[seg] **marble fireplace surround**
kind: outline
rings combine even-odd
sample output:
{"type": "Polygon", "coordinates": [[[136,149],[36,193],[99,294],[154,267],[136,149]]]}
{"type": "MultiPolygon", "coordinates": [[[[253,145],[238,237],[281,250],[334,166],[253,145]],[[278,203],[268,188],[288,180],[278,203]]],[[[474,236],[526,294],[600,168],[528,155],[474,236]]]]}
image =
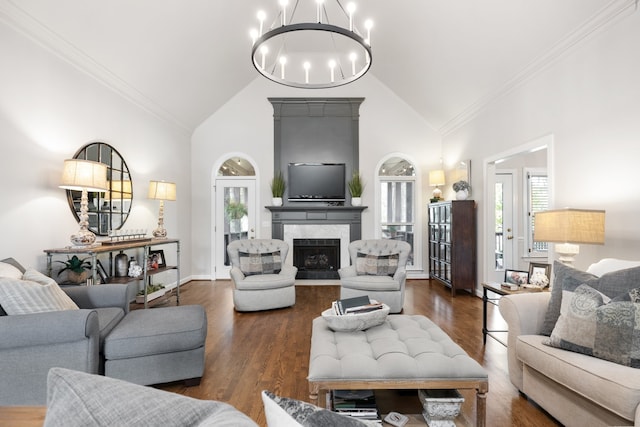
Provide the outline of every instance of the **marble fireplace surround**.
{"type": "Polygon", "coordinates": [[[350,262],[348,250],[348,245],[352,241],[361,239],[361,213],[367,206],[354,207],[350,206],[266,206],[272,212],[272,238],[284,240],[290,248],[285,264],[293,265],[293,239],[340,239],[340,267],[348,266],[350,262]]]}

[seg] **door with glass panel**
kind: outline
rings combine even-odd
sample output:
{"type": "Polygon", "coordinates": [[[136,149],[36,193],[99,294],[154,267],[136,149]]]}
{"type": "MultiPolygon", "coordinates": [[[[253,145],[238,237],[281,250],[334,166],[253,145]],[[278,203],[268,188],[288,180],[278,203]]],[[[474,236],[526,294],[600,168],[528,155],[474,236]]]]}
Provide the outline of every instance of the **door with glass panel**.
{"type": "Polygon", "coordinates": [[[513,258],[515,241],[514,236],[514,214],[513,173],[509,171],[496,171],[495,180],[495,221],[494,225],[495,231],[495,237],[494,264],[492,281],[500,283],[504,281],[504,272],[506,268],[509,269],[513,268],[514,262],[513,258]]]}

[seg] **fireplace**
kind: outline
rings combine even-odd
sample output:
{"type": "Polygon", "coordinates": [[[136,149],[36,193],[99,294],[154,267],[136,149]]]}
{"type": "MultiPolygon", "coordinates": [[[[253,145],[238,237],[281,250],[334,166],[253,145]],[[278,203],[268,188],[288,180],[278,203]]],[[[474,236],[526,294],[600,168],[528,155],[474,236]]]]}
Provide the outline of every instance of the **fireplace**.
{"type": "Polygon", "coordinates": [[[298,268],[297,279],[335,279],[339,278],[338,271],[340,264],[340,239],[293,239],[293,265],[298,268]]]}

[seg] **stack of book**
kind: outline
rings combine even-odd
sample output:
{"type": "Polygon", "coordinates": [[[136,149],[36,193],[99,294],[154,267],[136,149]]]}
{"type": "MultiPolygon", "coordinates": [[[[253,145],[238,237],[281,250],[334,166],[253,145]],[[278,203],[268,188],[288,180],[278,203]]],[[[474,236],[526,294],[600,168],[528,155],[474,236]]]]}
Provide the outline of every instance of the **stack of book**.
{"type": "Polygon", "coordinates": [[[370,300],[368,296],[360,296],[351,298],[343,299],[333,302],[332,306],[337,315],[353,314],[357,314],[369,312],[382,309],[384,304],[374,300],[370,300]]]}
{"type": "Polygon", "coordinates": [[[366,420],[380,420],[373,390],[333,390],[331,393],[331,407],[335,412],[355,418],[366,420]]]}

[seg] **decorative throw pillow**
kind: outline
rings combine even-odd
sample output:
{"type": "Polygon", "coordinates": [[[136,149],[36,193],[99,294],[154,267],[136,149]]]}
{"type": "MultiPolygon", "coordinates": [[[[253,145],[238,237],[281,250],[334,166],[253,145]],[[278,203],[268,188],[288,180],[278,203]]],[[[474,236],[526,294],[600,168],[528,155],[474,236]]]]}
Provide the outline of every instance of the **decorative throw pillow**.
{"type": "Polygon", "coordinates": [[[23,274],[19,269],[12,265],[8,263],[4,262],[0,262],[0,277],[4,278],[21,279],[23,274]]]}
{"type": "Polygon", "coordinates": [[[359,275],[372,275],[381,276],[385,275],[392,276],[396,273],[398,267],[399,253],[384,255],[375,255],[358,252],[356,262],[356,273],[359,275]]]}
{"type": "Polygon", "coordinates": [[[61,368],[51,368],[47,380],[47,409],[44,427],[95,426],[185,426],[258,427],[253,421],[230,405],[223,402],[200,400],[115,379],[61,368]]]}
{"type": "Polygon", "coordinates": [[[240,264],[240,269],[245,276],[264,274],[276,274],[280,273],[282,266],[281,254],[279,250],[274,252],[266,253],[255,253],[239,252],[240,264]]]}
{"type": "Polygon", "coordinates": [[[354,427],[379,425],[339,414],[335,412],[312,405],[312,404],[289,398],[280,397],[268,391],[262,391],[262,397],[268,427],[333,427],[337,426],[344,427],[354,427]]]}
{"type": "MultiPolygon", "coordinates": [[[[581,284],[572,291],[570,289],[563,291],[561,313],[549,339],[544,343],[551,346],[596,357],[619,364],[636,368],[640,368],[640,342],[637,338],[640,334],[640,304],[630,301],[624,301],[622,296],[611,301],[606,295],[585,284],[581,284]]],[[[630,298],[635,298],[640,291],[640,287],[625,294],[630,298]]]]}
{"type": "Polygon", "coordinates": [[[52,311],[71,310],[78,309],[78,307],[60,287],[54,280],[33,269],[27,269],[23,276],[23,280],[19,280],[6,278],[0,278],[0,303],[5,312],[9,315],[27,314],[52,311]]]}
{"type": "Polygon", "coordinates": [[[560,313],[563,295],[563,289],[566,285],[575,287],[576,284],[586,284],[597,290],[611,299],[630,290],[638,286],[640,282],[640,267],[631,268],[610,272],[599,277],[579,270],[556,261],[554,263],[554,276],[553,285],[551,291],[551,296],[542,328],[540,334],[549,336],[553,330],[560,313]]]}

